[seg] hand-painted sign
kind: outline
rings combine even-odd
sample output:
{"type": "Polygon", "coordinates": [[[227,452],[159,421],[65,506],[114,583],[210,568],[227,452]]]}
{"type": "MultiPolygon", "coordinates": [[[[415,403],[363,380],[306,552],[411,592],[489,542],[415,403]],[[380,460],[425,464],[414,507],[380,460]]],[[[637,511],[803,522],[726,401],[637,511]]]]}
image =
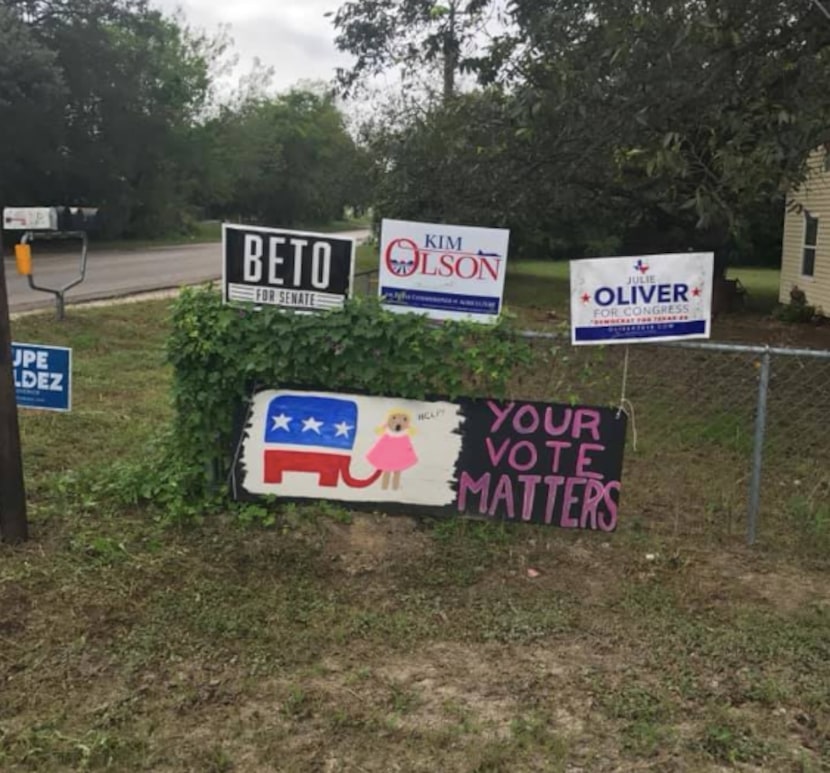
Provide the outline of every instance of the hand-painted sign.
{"type": "Polygon", "coordinates": [[[682,253],[644,256],[573,260],[570,265],[572,344],[579,345],[664,341],[699,338],[709,338],[713,281],[713,253],[682,253]]]}
{"type": "Polygon", "coordinates": [[[71,410],[71,366],[72,350],[68,348],[33,344],[12,343],[12,354],[13,376],[17,405],[21,407],[47,410],[66,411],[71,410]]]}
{"type": "Polygon", "coordinates": [[[321,311],[341,308],[351,289],[354,265],[354,240],[322,234],[289,231],[258,227],[224,224],[223,229],[223,295],[225,302],[243,302],[301,311],[321,311]]]}
{"type": "Polygon", "coordinates": [[[435,319],[447,319],[494,323],[501,311],[509,240],[509,230],[419,223],[383,219],[380,244],[379,293],[385,306],[393,311],[421,313],[435,319]]]}
{"type": "Polygon", "coordinates": [[[626,416],[615,409],[530,402],[467,399],[418,401],[360,395],[289,390],[263,390],[253,395],[245,424],[241,429],[232,483],[235,499],[273,495],[290,499],[329,499],[366,507],[383,504],[389,509],[447,515],[465,513],[491,518],[539,523],[570,528],[612,531],[617,523],[626,416]]]}

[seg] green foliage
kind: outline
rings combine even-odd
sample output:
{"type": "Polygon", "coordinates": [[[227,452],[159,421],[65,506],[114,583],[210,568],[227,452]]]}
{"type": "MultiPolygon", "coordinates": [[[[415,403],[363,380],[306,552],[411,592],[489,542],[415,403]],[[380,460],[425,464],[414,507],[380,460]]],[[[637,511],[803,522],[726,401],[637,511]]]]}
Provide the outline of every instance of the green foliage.
{"type": "Polygon", "coordinates": [[[106,234],[125,235],[178,230],[187,216],[191,159],[188,155],[188,132],[209,99],[209,63],[221,50],[221,43],[194,35],[173,20],[142,3],[129,0],[97,0],[69,5],[49,0],[35,4],[9,4],[0,10],[0,51],[11,47],[12,56],[22,40],[27,52],[20,60],[25,77],[19,80],[0,64],[0,95],[12,91],[3,108],[16,117],[2,131],[14,135],[15,142],[3,142],[17,151],[0,162],[0,204],[62,203],[89,204],[104,207],[106,234]]]}
{"type": "Polygon", "coordinates": [[[477,61],[472,55],[477,43],[476,37],[488,10],[492,12],[497,4],[490,0],[449,0],[445,3],[428,0],[346,0],[334,15],[333,22],[338,34],[335,41],[339,49],[352,55],[355,61],[350,70],[338,69],[338,81],[347,92],[365,76],[376,75],[389,67],[404,64],[402,75],[406,80],[422,74],[425,68],[440,59],[443,67],[443,98],[448,101],[453,95],[458,71],[471,70],[477,61]]]}
{"type": "Polygon", "coordinates": [[[346,205],[360,205],[366,196],[361,154],[345,128],[343,117],[328,94],[296,90],[285,95],[271,98],[258,94],[248,96],[238,105],[226,105],[217,116],[194,132],[204,162],[198,172],[199,183],[195,198],[208,214],[289,226],[301,223],[321,223],[341,218],[346,205]]]}
{"type": "MultiPolygon", "coordinates": [[[[512,251],[527,257],[573,257],[620,252],[631,254],[698,249],[716,251],[719,271],[729,260],[764,264],[779,257],[784,192],[805,178],[807,154],[827,139],[830,111],[823,86],[830,74],[830,26],[815,5],[751,0],[702,3],[690,0],[600,1],[587,5],[581,0],[516,0],[508,5],[506,30],[470,64],[485,88],[450,101],[386,117],[370,130],[378,166],[376,210],[383,216],[510,226],[512,251]]],[[[395,27],[381,27],[380,32],[391,35],[395,27]]],[[[344,4],[345,9],[371,2],[344,4]]]]}
{"type": "Polygon", "coordinates": [[[815,306],[806,303],[806,299],[802,296],[794,296],[790,303],[777,306],[773,312],[773,316],[780,321],[788,323],[802,324],[814,322],[821,313],[815,306]]]}
{"type": "Polygon", "coordinates": [[[778,306],[774,311],[775,318],[781,321],[789,323],[809,323],[815,320],[817,315],[817,310],[815,306],[803,304],[790,303],[778,306]]]}
{"type": "Polygon", "coordinates": [[[342,217],[345,204],[361,206],[365,197],[366,163],[345,128],[344,119],[328,93],[306,89],[276,97],[268,93],[268,73],[253,73],[242,92],[215,105],[214,78],[226,49],[226,39],[195,34],[180,21],[150,7],[144,0],[88,0],[82,3],[1,1],[0,6],[0,107],[8,118],[0,126],[0,146],[16,150],[0,157],[0,205],[85,204],[101,207],[103,239],[191,235],[204,214],[286,225],[324,222],[342,217]]]}
{"type": "MultiPolygon", "coordinates": [[[[136,503],[151,499],[179,519],[197,517],[220,503],[225,480],[231,469],[234,426],[253,388],[285,386],[348,390],[418,399],[433,395],[457,396],[461,394],[502,396],[514,367],[528,361],[529,349],[505,324],[493,327],[456,323],[434,324],[419,315],[394,314],[383,310],[376,300],[352,299],[343,310],[320,315],[297,315],[272,309],[254,310],[223,305],[219,294],[208,288],[184,290],[173,308],[173,330],[168,346],[168,357],[174,368],[173,395],[176,414],[171,432],[143,462],[120,467],[108,485],[124,499],[136,503]]],[[[246,522],[273,523],[266,509],[242,508],[239,516],[246,522]]]]}
{"type": "Polygon", "coordinates": [[[700,748],[714,759],[727,764],[745,763],[750,762],[762,764],[771,751],[771,744],[763,738],[758,736],[751,727],[724,713],[720,721],[710,721],[705,727],[699,742],[700,748]]]}

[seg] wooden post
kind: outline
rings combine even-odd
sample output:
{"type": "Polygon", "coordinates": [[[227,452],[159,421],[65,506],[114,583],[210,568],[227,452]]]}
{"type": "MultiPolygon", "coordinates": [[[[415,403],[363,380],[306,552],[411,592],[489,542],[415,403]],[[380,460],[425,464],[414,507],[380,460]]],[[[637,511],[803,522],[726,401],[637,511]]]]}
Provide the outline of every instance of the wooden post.
{"type": "Polygon", "coordinates": [[[0,540],[14,545],[28,539],[25,490],[12,362],[10,319],[2,244],[2,233],[0,233],[0,540]]]}

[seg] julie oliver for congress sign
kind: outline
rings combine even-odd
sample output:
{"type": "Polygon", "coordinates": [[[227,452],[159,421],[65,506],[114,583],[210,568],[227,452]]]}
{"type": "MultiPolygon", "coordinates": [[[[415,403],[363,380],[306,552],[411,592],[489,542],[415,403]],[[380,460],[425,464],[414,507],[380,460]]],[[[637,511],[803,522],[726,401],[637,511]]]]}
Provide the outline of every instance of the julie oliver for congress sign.
{"type": "Polygon", "coordinates": [[[21,343],[12,343],[12,356],[13,376],[17,405],[22,408],[28,408],[61,411],[69,411],[71,407],[71,368],[72,350],[68,348],[21,343]]]}
{"type": "Polygon", "coordinates": [[[501,311],[508,250],[509,230],[419,223],[385,219],[382,223],[380,250],[379,291],[384,306],[393,311],[420,313],[439,320],[449,319],[482,322],[495,322],[501,311]]]}
{"type": "Polygon", "coordinates": [[[300,311],[320,311],[341,308],[351,289],[354,263],[354,240],[321,234],[280,230],[269,228],[224,224],[223,229],[223,295],[225,302],[242,302],[273,306],[300,311]]]}
{"type": "Polygon", "coordinates": [[[714,258],[712,253],[681,253],[577,260],[570,263],[572,344],[579,345],[664,341],[710,337],[711,306],[714,258]]]}

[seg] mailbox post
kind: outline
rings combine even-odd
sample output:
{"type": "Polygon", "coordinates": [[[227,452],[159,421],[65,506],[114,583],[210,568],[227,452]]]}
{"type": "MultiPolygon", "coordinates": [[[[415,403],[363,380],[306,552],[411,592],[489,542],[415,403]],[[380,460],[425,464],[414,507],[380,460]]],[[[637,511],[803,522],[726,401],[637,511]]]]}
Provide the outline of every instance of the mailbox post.
{"type": "Polygon", "coordinates": [[[26,276],[31,289],[52,294],[56,300],[56,315],[58,320],[63,320],[65,315],[65,293],[85,280],[88,246],[87,231],[97,224],[97,209],[60,207],[23,207],[21,208],[5,208],[3,214],[3,227],[8,230],[24,231],[21,241],[16,250],[18,271],[26,276]],[[81,248],[78,275],[68,282],[59,287],[47,287],[37,283],[34,276],[31,246],[35,240],[57,240],[79,239],[81,243],[81,248]]]}

